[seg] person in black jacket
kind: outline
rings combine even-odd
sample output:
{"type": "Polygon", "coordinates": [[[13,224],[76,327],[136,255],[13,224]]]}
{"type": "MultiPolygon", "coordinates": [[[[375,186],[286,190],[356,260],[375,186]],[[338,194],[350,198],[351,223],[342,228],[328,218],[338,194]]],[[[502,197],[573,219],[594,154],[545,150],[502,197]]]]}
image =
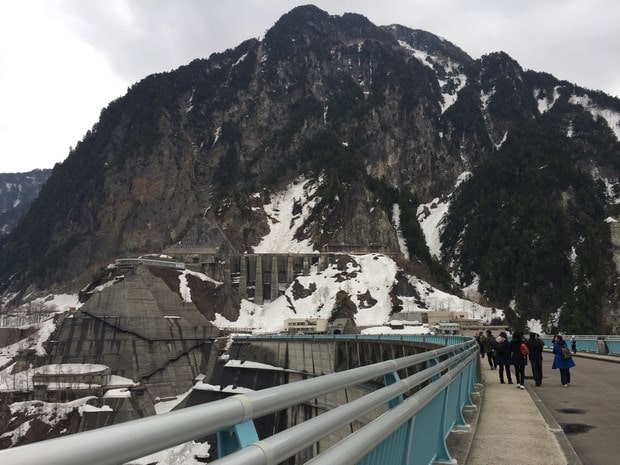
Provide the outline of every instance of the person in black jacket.
{"type": "Polygon", "coordinates": [[[493,344],[495,339],[491,331],[492,330],[486,330],[486,337],[483,338],[482,341],[485,353],[487,356],[490,368],[495,370],[497,367],[494,354],[493,344]]]}
{"type": "Polygon", "coordinates": [[[475,337],[479,345],[480,353],[481,357],[484,358],[485,356],[485,351],[483,342],[484,338],[483,332],[481,330],[475,337]]]}
{"type": "Polygon", "coordinates": [[[523,334],[520,332],[515,332],[510,343],[511,363],[514,366],[517,385],[517,388],[524,389],[524,381],[525,367],[527,364],[527,355],[523,353],[525,351],[521,347],[522,343],[526,347],[523,340],[523,334]]]}
{"type": "Polygon", "coordinates": [[[535,382],[535,386],[541,386],[543,376],[542,369],[542,357],[544,345],[543,341],[539,338],[537,333],[533,332],[529,333],[530,339],[526,342],[529,352],[529,359],[533,377],[535,382]]]}
{"type": "Polygon", "coordinates": [[[508,383],[513,385],[510,367],[511,357],[509,343],[506,332],[502,331],[496,339],[494,343],[495,355],[495,359],[496,363],[499,368],[499,375],[500,383],[504,385],[504,370],[505,370],[508,383]]]}

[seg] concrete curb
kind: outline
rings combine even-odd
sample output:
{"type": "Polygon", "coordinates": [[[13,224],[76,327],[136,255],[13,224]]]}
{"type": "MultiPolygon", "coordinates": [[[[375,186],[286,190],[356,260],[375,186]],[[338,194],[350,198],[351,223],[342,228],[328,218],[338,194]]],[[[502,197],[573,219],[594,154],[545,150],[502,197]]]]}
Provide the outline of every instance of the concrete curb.
{"type": "Polygon", "coordinates": [[[530,386],[526,386],[526,389],[546,422],[550,431],[553,433],[561,448],[567,460],[567,465],[583,465],[583,464],[570,443],[563,429],[557,422],[541,400],[535,390],[530,386]]]}

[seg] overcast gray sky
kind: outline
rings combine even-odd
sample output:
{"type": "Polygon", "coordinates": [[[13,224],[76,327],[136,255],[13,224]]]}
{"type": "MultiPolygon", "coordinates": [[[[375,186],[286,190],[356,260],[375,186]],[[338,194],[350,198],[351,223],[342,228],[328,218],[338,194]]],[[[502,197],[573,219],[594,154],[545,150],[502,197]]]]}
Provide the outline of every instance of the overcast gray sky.
{"type": "Polygon", "coordinates": [[[125,94],[128,87],[152,73],[172,70],[197,58],[206,58],[212,53],[235,47],[245,39],[262,36],[282,15],[297,5],[312,3],[331,14],[360,13],[378,25],[401,24],[410,28],[426,30],[449,40],[475,58],[494,51],[505,51],[526,69],[544,71],[587,88],[600,90],[620,98],[620,2],[616,0],[343,0],[337,1],[251,0],[25,0],[0,2],[0,172],[16,172],[49,167],[65,159],[69,152],[98,119],[101,110],[112,100],[125,94]]]}

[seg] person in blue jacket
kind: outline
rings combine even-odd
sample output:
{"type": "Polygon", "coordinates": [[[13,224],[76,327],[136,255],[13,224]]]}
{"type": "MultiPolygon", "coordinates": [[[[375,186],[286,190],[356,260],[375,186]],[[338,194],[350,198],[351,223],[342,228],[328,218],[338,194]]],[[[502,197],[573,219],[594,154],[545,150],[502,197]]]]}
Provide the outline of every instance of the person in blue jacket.
{"type": "Polygon", "coordinates": [[[570,352],[566,343],[563,339],[561,335],[557,335],[554,339],[553,351],[554,355],[554,359],[552,367],[554,369],[559,369],[560,371],[561,382],[564,387],[569,386],[571,380],[570,373],[570,369],[576,365],[570,354],[570,352]],[[563,348],[565,353],[568,353],[568,359],[563,354],[563,348]]]}

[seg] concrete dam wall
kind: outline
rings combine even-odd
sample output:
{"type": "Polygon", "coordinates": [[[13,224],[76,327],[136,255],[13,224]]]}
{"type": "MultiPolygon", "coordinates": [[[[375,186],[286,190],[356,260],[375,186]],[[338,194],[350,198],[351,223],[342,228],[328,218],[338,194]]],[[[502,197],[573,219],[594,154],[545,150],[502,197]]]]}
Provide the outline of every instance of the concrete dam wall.
{"type": "MultiPolygon", "coordinates": [[[[408,341],[382,341],[358,339],[297,337],[293,338],[275,337],[261,339],[261,338],[236,339],[218,363],[209,382],[216,385],[252,389],[257,390],[392,359],[424,352],[438,347],[431,344],[408,341]]],[[[290,407],[281,412],[256,420],[255,425],[260,438],[271,435],[372,392],[383,385],[383,379],[375,379],[362,384],[324,395],[304,404],[290,407]]],[[[386,411],[386,406],[371,411],[354,423],[326,437],[310,449],[300,452],[291,463],[304,463],[320,451],[330,447],[342,438],[373,420],[386,411]]],[[[196,393],[196,396],[206,396],[202,399],[190,396],[187,405],[223,398],[230,394],[196,393]]],[[[412,375],[425,367],[415,366],[399,374],[401,378],[412,375]]],[[[210,437],[209,441],[213,445],[217,438],[210,437]]]]}
{"type": "Polygon", "coordinates": [[[326,246],[323,252],[297,254],[293,253],[279,254],[242,254],[220,255],[217,250],[188,245],[169,247],[164,252],[180,262],[185,263],[188,269],[202,272],[223,283],[226,289],[237,288],[240,299],[248,299],[259,305],[267,301],[275,300],[294,280],[298,276],[307,276],[312,267],[317,267],[318,271],[322,271],[342,258],[343,254],[351,255],[372,253],[395,254],[379,246],[326,246]]]}

